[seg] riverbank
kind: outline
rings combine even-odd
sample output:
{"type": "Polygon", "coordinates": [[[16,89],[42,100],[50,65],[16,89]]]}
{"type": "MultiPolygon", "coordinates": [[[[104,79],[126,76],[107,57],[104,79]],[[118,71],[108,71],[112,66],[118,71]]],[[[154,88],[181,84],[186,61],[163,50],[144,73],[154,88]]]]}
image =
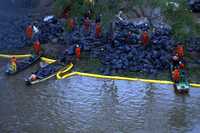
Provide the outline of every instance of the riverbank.
{"type": "MultiPolygon", "coordinates": [[[[157,50],[150,51],[151,49],[147,52],[139,54],[135,54],[135,52],[131,52],[129,51],[131,58],[135,57],[134,62],[128,61],[124,57],[126,57],[128,53],[123,49],[124,43],[121,39],[117,41],[121,43],[119,48],[116,49],[108,47],[110,45],[109,43],[105,45],[106,32],[109,30],[105,30],[105,27],[103,27],[103,37],[100,39],[104,40],[100,42],[100,47],[96,48],[91,47],[94,41],[98,41],[100,40],[95,40],[94,33],[90,33],[93,38],[93,42],[89,42],[85,42],[85,37],[87,41],[87,37],[82,33],[76,32],[72,33],[68,32],[62,24],[66,23],[66,19],[59,20],[59,24],[58,28],[54,24],[52,32],[46,34],[40,39],[49,40],[42,45],[43,49],[45,49],[45,54],[47,57],[56,58],[62,57],[66,49],[73,53],[74,46],[77,42],[82,43],[83,47],[83,51],[81,55],[81,60],[77,62],[74,56],[73,61],[75,65],[75,70],[77,71],[94,73],[112,75],[126,76],[133,77],[137,77],[153,79],[163,79],[168,80],[170,77],[167,67],[166,69],[162,66],[169,65],[169,62],[165,62],[165,61],[169,61],[173,46],[170,46],[168,42],[164,48],[159,51],[153,55],[151,54],[157,50]],[[156,59],[157,64],[156,65],[159,69],[163,69],[158,71],[156,67],[156,71],[148,72],[144,72],[150,70],[154,70],[154,64],[148,62],[156,57],[160,54],[165,58],[161,59],[156,59]],[[120,58],[115,58],[119,55],[114,54],[110,56],[110,53],[112,53],[112,50],[122,52],[120,58]],[[107,57],[101,58],[101,49],[107,50],[107,57]],[[136,71],[133,71],[137,68],[133,68],[130,70],[130,66],[139,66],[136,71]],[[165,47],[171,47],[167,49],[168,52],[163,52],[166,48],[165,47]],[[53,30],[58,30],[59,32],[59,36],[57,36],[56,32],[58,32],[53,30]],[[60,32],[60,29],[65,29],[65,32],[60,32]],[[133,63],[139,60],[142,61],[135,64],[133,63]],[[140,55],[144,56],[140,60],[140,55]],[[107,61],[104,60],[108,57],[109,60],[107,61]],[[76,43],[71,44],[71,41],[76,43]],[[77,34],[81,36],[76,37],[77,34]],[[144,59],[148,57],[147,61],[144,59]],[[125,64],[127,69],[124,68],[125,64]],[[61,24],[64,27],[60,27],[61,24]],[[107,64],[104,63],[110,63],[109,65],[107,64]],[[160,63],[164,61],[165,63],[160,63]],[[117,66],[119,68],[114,68],[117,66]],[[119,62],[119,60],[123,60],[119,62]],[[122,63],[126,62],[126,64],[122,63]],[[122,54],[126,53],[125,55],[122,54]],[[165,57],[163,56],[168,55],[165,57]],[[150,57],[153,56],[154,58],[150,57]],[[112,66],[112,68],[109,67],[112,66]],[[53,33],[53,38],[52,36],[53,33]],[[89,47],[89,52],[88,50],[89,47]]],[[[187,52],[186,61],[191,80],[195,82],[199,82],[198,80],[200,76],[198,59],[199,55],[197,51],[197,55],[192,52],[187,52]]],[[[22,48],[22,50],[14,50],[14,53],[22,53],[27,53],[27,51],[31,51],[31,46],[26,46],[26,48],[22,48]]],[[[142,47],[134,43],[135,46],[131,46],[127,49],[133,49],[142,51],[142,50],[146,51],[142,47]],[[136,45],[139,48],[135,48],[136,45]]],[[[117,39],[121,37],[121,38],[126,37],[126,33],[123,35],[116,33],[119,35],[117,39]]],[[[13,53],[9,50],[6,50],[2,53],[13,53]]],[[[131,41],[135,41],[134,37],[131,41]]],[[[102,21],[106,22],[104,19],[102,21]]],[[[37,22],[40,23],[41,20],[37,22]]],[[[152,29],[150,26],[150,30],[152,29]]],[[[127,46],[129,47],[129,43],[127,46]]],[[[106,55],[104,52],[104,56],[106,55]]],[[[111,17],[114,18],[114,16],[111,17]]],[[[44,26],[46,25],[41,25],[44,26]]]]}

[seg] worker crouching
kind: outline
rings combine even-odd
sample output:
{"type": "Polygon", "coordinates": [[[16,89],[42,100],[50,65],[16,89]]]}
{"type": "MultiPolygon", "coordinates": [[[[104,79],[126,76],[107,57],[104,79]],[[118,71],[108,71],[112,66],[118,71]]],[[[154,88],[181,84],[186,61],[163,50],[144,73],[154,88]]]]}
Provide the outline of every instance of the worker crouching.
{"type": "Polygon", "coordinates": [[[16,57],[12,57],[10,63],[10,69],[12,72],[16,72],[17,70],[17,61],[16,57]]]}
{"type": "Polygon", "coordinates": [[[29,81],[33,81],[37,80],[37,75],[33,73],[32,73],[30,77],[29,76],[29,81]]]}

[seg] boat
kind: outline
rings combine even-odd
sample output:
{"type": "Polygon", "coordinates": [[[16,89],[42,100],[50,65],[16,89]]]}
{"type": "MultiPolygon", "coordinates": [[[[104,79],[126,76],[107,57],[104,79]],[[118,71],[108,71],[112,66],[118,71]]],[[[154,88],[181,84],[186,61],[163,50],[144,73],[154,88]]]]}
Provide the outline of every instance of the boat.
{"type": "Polygon", "coordinates": [[[4,72],[8,75],[14,75],[26,69],[34,64],[38,61],[40,60],[41,55],[36,56],[38,55],[32,55],[31,57],[21,60],[17,61],[17,70],[16,71],[12,71],[10,64],[9,63],[6,69],[6,72],[4,72]]]}
{"type": "MultiPolygon", "coordinates": [[[[181,70],[180,71],[180,81],[176,83],[174,81],[174,89],[176,94],[188,94],[189,93],[190,85],[188,80],[187,77],[186,71],[183,69],[181,70]]],[[[170,66],[171,76],[171,80],[172,78],[172,73],[174,69],[173,65],[170,66]]]]}
{"type": "Polygon", "coordinates": [[[39,83],[47,80],[55,76],[56,76],[57,72],[64,70],[66,67],[65,65],[56,61],[57,62],[55,62],[37,70],[36,72],[32,73],[33,74],[36,76],[36,79],[34,80],[31,79],[31,76],[29,76],[29,77],[25,79],[26,85],[31,85],[39,83]]]}

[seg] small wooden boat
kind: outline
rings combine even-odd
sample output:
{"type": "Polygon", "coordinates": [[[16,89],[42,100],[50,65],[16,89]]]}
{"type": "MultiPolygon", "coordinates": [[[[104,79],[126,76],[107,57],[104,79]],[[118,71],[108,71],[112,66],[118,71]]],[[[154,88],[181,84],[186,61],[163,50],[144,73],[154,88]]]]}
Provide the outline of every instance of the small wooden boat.
{"type": "MultiPolygon", "coordinates": [[[[190,85],[188,81],[187,76],[185,70],[181,70],[180,73],[180,81],[176,83],[174,81],[174,87],[175,93],[180,94],[188,94],[189,93],[190,85]]],[[[172,77],[172,73],[174,69],[173,65],[172,64],[170,68],[171,72],[170,70],[171,74],[171,79],[172,77]]]]}
{"type": "Polygon", "coordinates": [[[36,77],[37,78],[33,80],[31,76],[29,76],[29,77],[25,79],[25,81],[27,85],[31,85],[39,83],[47,80],[55,76],[56,76],[57,72],[58,72],[64,69],[65,68],[66,68],[64,64],[58,62],[54,62],[54,63],[48,65],[42,68],[41,68],[35,72],[31,74],[34,74],[36,77]]]}
{"type": "Polygon", "coordinates": [[[41,56],[39,55],[40,56],[32,55],[31,57],[18,61],[17,62],[17,70],[16,71],[12,71],[10,64],[9,63],[6,69],[6,74],[9,75],[14,75],[26,69],[34,64],[38,61],[39,61],[41,56]]]}

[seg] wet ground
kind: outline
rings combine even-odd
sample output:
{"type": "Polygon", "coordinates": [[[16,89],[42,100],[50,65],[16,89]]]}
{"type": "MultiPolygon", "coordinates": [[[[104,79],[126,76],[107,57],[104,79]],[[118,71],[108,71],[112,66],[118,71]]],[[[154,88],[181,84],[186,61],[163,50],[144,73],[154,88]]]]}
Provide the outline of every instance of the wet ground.
{"type": "Polygon", "coordinates": [[[134,133],[132,132],[141,133],[145,132],[152,133],[169,133],[173,132],[180,133],[198,133],[200,128],[200,105],[199,101],[200,89],[191,89],[189,96],[178,96],[174,94],[172,85],[158,85],[146,84],[139,82],[101,80],[76,76],[65,80],[57,81],[53,79],[30,87],[24,85],[23,78],[37,67],[37,64],[35,67],[12,77],[6,77],[1,66],[0,81],[0,132],[5,133],[81,133],[134,133]]]}

